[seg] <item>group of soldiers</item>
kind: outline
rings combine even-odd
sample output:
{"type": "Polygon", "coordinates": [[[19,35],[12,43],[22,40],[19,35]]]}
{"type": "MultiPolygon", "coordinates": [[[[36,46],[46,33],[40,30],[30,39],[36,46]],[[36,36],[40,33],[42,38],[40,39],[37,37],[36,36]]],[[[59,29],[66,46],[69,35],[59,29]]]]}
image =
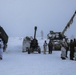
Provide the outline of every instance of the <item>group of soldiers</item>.
{"type": "Polygon", "coordinates": [[[53,44],[51,40],[50,40],[48,44],[45,39],[43,46],[44,50],[44,54],[46,54],[47,48],[48,46],[48,53],[51,54],[52,54],[53,46],[53,44]]]}
{"type": "Polygon", "coordinates": [[[61,44],[61,57],[62,59],[66,59],[68,56],[68,49],[70,51],[69,58],[70,56],[70,60],[76,60],[76,39],[71,39],[69,43],[68,44],[67,40],[63,41],[65,42],[61,44]]]}
{"type": "MultiPolygon", "coordinates": [[[[61,43],[60,42],[61,46],[61,59],[63,60],[67,58],[68,58],[68,50],[70,53],[69,55],[70,59],[71,60],[76,60],[76,39],[71,39],[69,43],[67,39],[63,39],[61,43]]],[[[46,54],[47,48],[48,46],[48,53],[51,54],[52,54],[53,46],[54,46],[52,41],[50,40],[48,44],[46,40],[45,39],[43,46],[44,50],[44,54],[46,54]]]]}
{"type": "MultiPolygon", "coordinates": [[[[72,60],[76,60],[76,39],[71,39],[69,43],[68,44],[67,40],[63,40],[63,42],[61,44],[61,57],[62,59],[66,59],[68,56],[68,49],[70,53],[69,56],[71,61],[72,60]]],[[[48,47],[48,53],[51,54],[52,54],[53,46],[53,44],[51,40],[49,40],[48,44],[46,40],[45,40],[43,45],[44,53],[45,55],[48,47]]],[[[2,39],[0,37],[0,60],[2,60],[3,56],[3,45],[4,47],[2,39]]],[[[26,49],[29,45],[30,47],[30,42],[28,38],[27,43],[26,47],[27,45],[26,49]],[[29,41],[29,42],[28,43],[28,41],[29,41]]],[[[24,47],[23,45],[23,52],[25,48],[24,47]]],[[[24,43],[26,41],[25,39],[24,43]]]]}

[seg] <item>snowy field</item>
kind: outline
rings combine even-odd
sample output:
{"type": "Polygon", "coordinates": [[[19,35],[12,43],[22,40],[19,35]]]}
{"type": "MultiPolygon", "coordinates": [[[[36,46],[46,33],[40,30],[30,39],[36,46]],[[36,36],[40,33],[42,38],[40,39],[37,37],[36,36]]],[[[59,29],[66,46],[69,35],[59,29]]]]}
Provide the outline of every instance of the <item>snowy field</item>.
{"type": "MultiPolygon", "coordinates": [[[[22,53],[22,38],[21,38],[15,37],[17,38],[9,38],[8,46],[7,51],[3,53],[3,60],[0,61],[0,75],[76,75],[76,61],[69,60],[69,52],[68,54],[68,58],[65,60],[61,60],[60,56],[61,52],[59,51],[53,51],[53,52],[52,54],[48,54],[47,52],[47,54],[43,54],[43,52],[40,54],[36,53],[32,54],[28,54],[26,51],[26,53],[22,53]]],[[[41,49],[44,41],[44,40],[39,39],[39,44],[41,47],[41,49]]]]}

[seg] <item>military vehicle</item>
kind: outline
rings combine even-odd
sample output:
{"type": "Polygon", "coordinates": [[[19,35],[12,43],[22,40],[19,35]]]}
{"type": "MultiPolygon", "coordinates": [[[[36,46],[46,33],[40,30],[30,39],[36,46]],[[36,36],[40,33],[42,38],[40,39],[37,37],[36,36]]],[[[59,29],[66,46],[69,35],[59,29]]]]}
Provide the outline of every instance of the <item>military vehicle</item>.
{"type": "Polygon", "coordinates": [[[51,32],[47,35],[48,39],[52,41],[54,45],[54,49],[58,49],[57,50],[59,49],[59,51],[61,47],[60,46],[62,40],[63,42],[63,39],[69,39],[64,35],[67,30],[73,22],[73,20],[76,14],[76,10],[73,15],[65,27],[62,32],[58,32],[50,31],[51,32]],[[56,42],[56,43],[55,44],[55,42],[56,42]]]}
{"type": "Polygon", "coordinates": [[[4,47],[3,46],[3,51],[6,51],[8,40],[8,36],[2,27],[0,25],[0,37],[3,41],[4,47]]]}

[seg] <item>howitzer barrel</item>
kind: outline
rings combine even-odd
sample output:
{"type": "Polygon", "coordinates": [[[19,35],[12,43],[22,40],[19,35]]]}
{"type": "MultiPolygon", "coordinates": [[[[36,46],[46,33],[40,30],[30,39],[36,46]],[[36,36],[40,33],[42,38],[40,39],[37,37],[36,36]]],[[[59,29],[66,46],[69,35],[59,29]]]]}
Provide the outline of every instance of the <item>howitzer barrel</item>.
{"type": "Polygon", "coordinates": [[[35,26],[34,31],[35,29],[34,34],[34,40],[36,37],[37,26],[35,26]]]}
{"type": "Polygon", "coordinates": [[[70,26],[73,22],[73,20],[76,14],[76,10],[73,15],[67,24],[62,32],[62,36],[65,32],[70,26]]]}

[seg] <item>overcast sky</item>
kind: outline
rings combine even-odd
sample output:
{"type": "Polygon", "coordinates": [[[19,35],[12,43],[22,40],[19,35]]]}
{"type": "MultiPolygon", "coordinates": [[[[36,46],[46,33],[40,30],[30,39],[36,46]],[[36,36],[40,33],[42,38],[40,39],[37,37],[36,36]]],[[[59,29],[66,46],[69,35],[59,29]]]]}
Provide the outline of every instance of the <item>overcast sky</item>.
{"type": "MultiPolygon", "coordinates": [[[[34,32],[34,26],[37,26],[38,27],[37,32],[37,36],[41,36],[41,31],[45,32],[44,33],[44,36],[46,36],[49,32],[51,30],[60,32],[63,31],[64,28],[72,16],[76,9],[76,0],[0,0],[0,24],[5,30],[9,37],[10,36],[21,36],[19,37],[26,36],[33,36],[34,32]]],[[[70,28],[69,28],[65,34],[69,37],[74,36],[76,37],[76,18],[75,16],[73,23],[70,28]]]]}

